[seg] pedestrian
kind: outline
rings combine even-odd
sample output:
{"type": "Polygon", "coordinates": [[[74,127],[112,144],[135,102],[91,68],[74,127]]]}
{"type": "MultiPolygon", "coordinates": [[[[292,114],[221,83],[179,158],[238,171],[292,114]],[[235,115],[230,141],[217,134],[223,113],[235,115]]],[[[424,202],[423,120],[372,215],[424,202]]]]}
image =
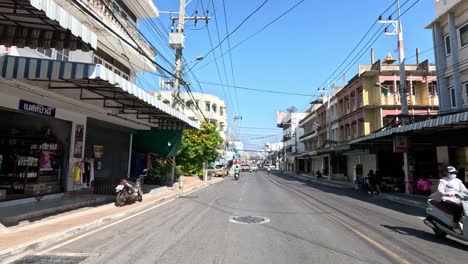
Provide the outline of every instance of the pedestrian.
{"type": "Polygon", "coordinates": [[[376,178],[373,170],[370,170],[367,176],[368,178],[368,183],[369,189],[368,193],[371,194],[376,194],[376,178]]]}
{"type": "Polygon", "coordinates": [[[318,170],[317,169],[315,176],[316,174],[317,179],[321,179],[322,177],[322,175],[320,171],[318,170]]]}
{"type": "Polygon", "coordinates": [[[380,171],[376,170],[375,174],[376,190],[378,192],[379,196],[382,192],[380,187],[382,183],[383,179],[382,175],[381,175],[380,171]]]}

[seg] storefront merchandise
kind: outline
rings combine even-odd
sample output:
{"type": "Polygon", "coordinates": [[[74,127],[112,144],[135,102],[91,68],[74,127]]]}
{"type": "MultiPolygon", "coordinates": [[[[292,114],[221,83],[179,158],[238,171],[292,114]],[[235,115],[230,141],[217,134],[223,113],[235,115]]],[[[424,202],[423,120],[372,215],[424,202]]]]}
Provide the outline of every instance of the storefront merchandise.
{"type": "Polygon", "coordinates": [[[69,123],[48,117],[39,117],[11,111],[6,111],[0,110],[0,126],[9,129],[0,129],[0,191],[6,195],[4,199],[9,200],[47,194],[60,192],[63,188],[62,173],[66,164],[66,147],[64,143],[69,133],[69,123]]]}

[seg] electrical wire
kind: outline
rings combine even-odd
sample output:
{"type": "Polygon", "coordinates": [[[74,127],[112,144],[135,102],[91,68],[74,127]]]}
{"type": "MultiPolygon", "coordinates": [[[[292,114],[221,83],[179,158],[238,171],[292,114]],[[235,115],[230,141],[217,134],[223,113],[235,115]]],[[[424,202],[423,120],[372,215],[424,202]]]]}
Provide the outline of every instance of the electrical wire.
{"type": "MultiPolygon", "coordinates": [[[[223,9],[225,25],[226,33],[228,36],[227,35],[228,48],[230,51],[231,47],[230,40],[228,32],[229,32],[227,18],[226,9],[225,0],[222,0],[223,9]]],[[[232,54],[232,52],[229,52],[229,56],[231,72],[232,82],[233,80],[233,86],[236,87],[236,83],[235,79],[233,63],[232,54]]],[[[237,92],[237,88],[235,88],[234,91],[236,101],[237,109],[238,107],[238,111],[239,115],[241,113],[241,109],[240,109],[238,96],[237,92]]]]}
{"type": "MultiPolygon", "coordinates": [[[[274,19],[272,20],[260,29],[255,32],[248,37],[238,43],[227,51],[221,54],[221,57],[223,57],[228,53],[240,46],[244,43],[260,33],[261,32],[276,22],[304,2],[306,0],[301,0],[294,5],[290,8],[274,19]]],[[[197,71],[207,66],[213,62],[213,60],[212,60],[193,70],[197,71]]]]}
{"type": "MultiPolygon", "coordinates": [[[[244,90],[254,91],[266,93],[281,94],[299,96],[311,96],[311,94],[296,93],[279,91],[272,90],[268,90],[255,88],[239,86],[229,85],[225,85],[223,86],[231,87],[244,90]]],[[[205,81],[200,81],[200,83],[212,85],[217,85],[215,86],[222,85],[217,83],[205,81]]]]}
{"type": "MultiPolygon", "coordinates": [[[[231,36],[233,34],[246,22],[262,8],[269,0],[266,0],[252,12],[245,18],[242,21],[236,28],[224,37],[222,41],[221,41],[212,49],[207,52],[206,53],[203,57],[207,57],[210,54],[216,49],[220,46],[221,46],[223,42],[227,40],[227,38],[231,36]]],[[[193,68],[200,62],[196,62],[192,67],[193,68]]]]}

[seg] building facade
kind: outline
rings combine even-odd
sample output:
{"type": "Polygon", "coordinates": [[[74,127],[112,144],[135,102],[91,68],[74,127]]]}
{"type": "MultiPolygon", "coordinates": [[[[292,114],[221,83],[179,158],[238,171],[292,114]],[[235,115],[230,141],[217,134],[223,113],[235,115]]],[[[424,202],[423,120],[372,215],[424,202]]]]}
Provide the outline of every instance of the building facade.
{"type": "MultiPolygon", "coordinates": [[[[305,144],[305,152],[296,158],[305,162],[303,172],[312,173],[319,171],[332,179],[341,179],[354,180],[359,176],[371,170],[380,170],[386,177],[399,173],[402,167],[400,154],[395,155],[392,150],[362,145],[352,145],[354,141],[376,132],[399,126],[401,122],[401,111],[399,85],[399,66],[392,64],[394,60],[389,55],[384,61],[380,61],[367,65],[359,65],[358,74],[351,79],[343,88],[335,87],[331,94],[313,102],[313,104],[305,118],[301,120],[300,125],[304,130],[304,134],[299,140],[305,144]],[[385,162],[392,159],[396,162],[385,162]]],[[[409,118],[414,122],[422,121],[435,117],[438,113],[438,98],[435,66],[425,61],[418,64],[406,64],[408,94],[409,118]]]]}
{"type": "MultiPolygon", "coordinates": [[[[180,94],[181,101],[181,112],[183,113],[192,120],[197,121],[201,121],[205,116],[209,123],[216,125],[222,137],[226,142],[228,124],[227,126],[228,115],[225,101],[214,95],[194,92],[190,94],[185,92],[180,94]]],[[[171,105],[173,99],[172,92],[165,91],[155,93],[151,93],[160,101],[167,105],[171,105]]]]}
{"type": "Polygon", "coordinates": [[[447,114],[464,111],[468,108],[468,11],[468,2],[461,0],[435,0],[435,18],[426,28],[432,29],[434,46],[434,51],[437,68],[437,75],[438,89],[440,100],[440,110],[441,114],[447,114]]]}
{"type": "Polygon", "coordinates": [[[0,200],[11,200],[64,192],[93,190],[98,193],[108,190],[121,178],[132,175],[131,163],[136,156],[132,142],[139,132],[155,129],[178,130],[188,128],[197,128],[198,124],[182,114],[153,98],[135,84],[137,71],[155,71],[156,52],[138,30],[139,19],[158,17],[158,11],[152,1],[111,1],[105,0],[91,1],[85,0],[69,1],[39,0],[25,1],[19,6],[17,1],[2,1],[2,12],[5,19],[0,22],[1,33],[0,40],[0,122],[2,128],[0,132],[0,200]]]}
{"type": "Polygon", "coordinates": [[[303,167],[303,163],[295,164],[294,155],[304,150],[304,144],[298,140],[300,136],[304,133],[303,129],[299,127],[299,123],[306,115],[306,113],[300,112],[292,112],[294,113],[279,114],[277,115],[283,117],[279,124],[276,125],[283,129],[283,148],[280,153],[279,153],[282,161],[280,165],[285,171],[294,171],[297,166],[303,167]]]}

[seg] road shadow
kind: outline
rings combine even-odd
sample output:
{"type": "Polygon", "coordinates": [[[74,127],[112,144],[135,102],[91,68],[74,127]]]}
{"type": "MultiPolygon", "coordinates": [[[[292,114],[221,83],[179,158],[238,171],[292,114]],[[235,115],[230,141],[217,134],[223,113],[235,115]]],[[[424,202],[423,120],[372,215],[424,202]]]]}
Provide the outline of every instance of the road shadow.
{"type": "MultiPolygon", "coordinates": [[[[340,196],[344,196],[347,197],[364,202],[376,205],[388,209],[400,212],[406,214],[420,217],[425,216],[425,209],[416,206],[394,202],[392,201],[381,199],[363,192],[358,191],[352,188],[342,187],[336,187],[323,184],[283,174],[276,173],[272,175],[286,181],[290,181],[292,185],[294,181],[295,183],[300,182],[304,186],[310,187],[316,190],[340,196]]],[[[282,182],[282,184],[289,184],[286,182],[282,182]]]]}
{"type": "Polygon", "coordinates": [[[450,238],[439,238],[429,231],[425,231],[407,227],[392,226],[386,225],[381,225],[381,226],[400,234],[405,235],[416,237],[420,239],[432,242],[438,244],[440,244],[466,251],[468,249],[466,244],[457,241],[450,238]]]}

